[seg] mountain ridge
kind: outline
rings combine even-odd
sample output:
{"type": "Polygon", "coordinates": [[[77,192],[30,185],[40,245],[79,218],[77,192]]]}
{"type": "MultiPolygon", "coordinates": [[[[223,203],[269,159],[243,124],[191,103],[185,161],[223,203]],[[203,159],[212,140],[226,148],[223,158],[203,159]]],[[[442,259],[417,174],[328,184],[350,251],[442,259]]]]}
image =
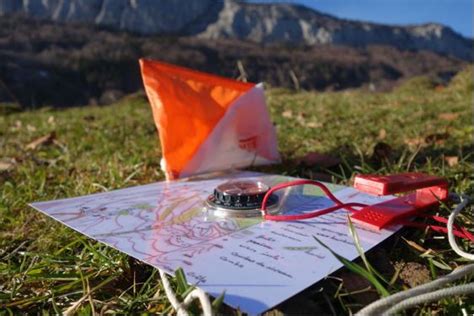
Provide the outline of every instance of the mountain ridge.
{"type": "Polygon", "coordinates": [[[457,33],[449,27],[436,23],[402,26],[356,21],[335,17],[301,5],[280,3],[267,4],[228,0],[217,1],[211,0],[72,0],[0,0],[0,16],[22,14],[31,17],[60,22],[78,22],[106,27],[110,29],[138,33],[142,35],[162,35],[191,36],[209,40],[226,39],[245,40],[262,44],[283,43],[300,46],[339,45],[354,47],[373,45],[388,45],[404,50],[425,50],[466,60],[473,60],[472,41],[457,33]]]}
{"type": "Polygon", "coordinates": [[[470,63],[460,59],[443,56],[426,50],[418,51],[401,50],[387,45],[373,45],[357,48],[335,45],[297,47],[277,44],[260,45],[252,42],[232,39],[211,40],[194,37],[152,36],[140,36],[125,32],[109,30],[94,25],[82,24],[63,24],[13,15],[0,18],[0,102],[14,102],[25,107],[34,107],[46,105],[64,106],[111,103],[121,95],[133,93],[143,88],[137,59],[145,57],[223,76],[253,82],[264,82],[272,86],[309,90],[339,90],[365,87],[373,91],[385,91],[414,76],[427,75],[440,84],[447,82],[449,78],[470,63]]]}

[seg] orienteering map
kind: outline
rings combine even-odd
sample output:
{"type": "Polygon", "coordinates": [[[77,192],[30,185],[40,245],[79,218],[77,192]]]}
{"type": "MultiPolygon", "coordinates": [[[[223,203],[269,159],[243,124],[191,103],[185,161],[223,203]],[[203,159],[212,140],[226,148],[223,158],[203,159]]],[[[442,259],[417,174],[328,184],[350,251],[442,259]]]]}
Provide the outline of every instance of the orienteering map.
{"type": "MultiPolygon", "coordinates": [[[[239,172],[217,178],[192,181],[162,182],[73,198],[52,201],[31,203],[31,206],[75,230],[144,262],[172,274],[179,267],[183,268],[189,281],[216,297],[225,291],[224,302],[249,314],[261,313],[296,294],[341,267],[340,263],[314,240],[314,235],[339,254],[351,260],[356,258],[358,254],[349,233],[346,212],[341,210],[313,219],[291,222],[271,222],[256,218],[216,218],[203,211],[204,202],[216,186],[231,179],[259,180],[270,186],[295,178],[247,172],[239,172]]],[[[305,212],[332,206],[333,202],[326,198],[318,188],[306,186],[290,190],[281,206],[283,212],[305,212]]],[[[368,195],[348,187],[326,184],[341,201],[374,204],[394,197],[377,197],[368,195]]],[[[395,230],[372,231],[356,225],[361,243],[366,251],[391,235],[395,230]]]]}

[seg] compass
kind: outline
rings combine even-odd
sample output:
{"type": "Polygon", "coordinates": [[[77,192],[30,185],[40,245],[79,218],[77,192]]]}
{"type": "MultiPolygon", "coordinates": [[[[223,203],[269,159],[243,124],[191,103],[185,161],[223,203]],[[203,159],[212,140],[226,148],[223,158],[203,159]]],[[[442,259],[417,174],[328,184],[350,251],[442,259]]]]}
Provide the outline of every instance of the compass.
{"type": "MultiPolygon", "coordinates": [[[[259,181],[238,180],[233,180],[221,184],[215,188],[213,194],[208,197],[206,201],[206,209],[213,212],[215,216],[226,217],[252,217],[261,216],[261,212],[260,210],[262,202],[266,194],[270,190],[269,186],[259,181]]],[[[267,202],[269,208],[275,207],[278,201],[278,196],[275,195],[271,195],[267,202]]]]}

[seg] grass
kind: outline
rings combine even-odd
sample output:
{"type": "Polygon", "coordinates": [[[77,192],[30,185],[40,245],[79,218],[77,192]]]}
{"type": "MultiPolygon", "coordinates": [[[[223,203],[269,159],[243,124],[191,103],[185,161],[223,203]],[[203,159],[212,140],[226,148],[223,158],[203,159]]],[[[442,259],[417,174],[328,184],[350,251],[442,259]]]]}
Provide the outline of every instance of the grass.
{"type": "MultiPolygon", "coordinates": [[[[4,111],[0,119],[0,315],[21,313],[52,314],[64,312],[73,305],[77,314],[110,313],[166,313],[172,311],[162,291],[157,271],[112,249],[84,237],[29,208],[27,202],[76,196],[164,180],[159,167],[160,149],[150,110],[145,97],[137,95],[128,97],[117,104],[105,107],[85,107],[60,110],[48,108],[24,112],[4,111]],[[48,136],[42,144],[36,146],[30,142],[44,136],[48,136]]],[[[446,177],[450,181],[451,191],[474,195],[472,96],[473,90],[472,71],[470,67],[459,74],[446,86],[435,86],[427,78],[417,78],[407,82],[390,93],[369,93],[357,90],[333,93],[293,92],[281,89],[270,89],[267,93],[268,105],[279,136],[279,146],[284,159],[281,165],[262,168],[258,170],[310,178],[331,178],[335,182],[347,184],[355,173],[364,172],[388,173],[411,170],[418,170],[446,177]],[[325,153],[340,158],[340,164],[326,168],[305,164],[300,158],[309,152],[325,153]]],[[[401,233],[368,254],[366,259],[390,281],[384,284],[386,290],[392,293],[409,287],[409,278],[402,278],[407,272],[400,267],[414,264],[431,278],[447,273],[455,267],[467,263],[451,251],[447,240],[432,232],[404,229],[401,233]]],[[[321,284],[303,293],[304,304],[299,304],[300,296],[278,307],[279,311],[288,312],[303,311],[342,314],[355,311],[365,304],[363,296],[379,297],[373,287],[362,279],[352,282],[356,276],[346,271],[340,271],[321,284]],[[354,289],[354,283],[362,285],[354,289]]],[[[425,315],[437,312],[445,314],[458,313],[474,305],[474,298],[454,298],[414,309],[413,314],[425,315]]],[[[473,218],[465,212],[459,222],[472,230],[473,218]]],[[[440,212],[444,217],[449,214],[448,206],[442,206],[440,212]]],[[[473,245],[464,243],[465,248],[472,251],[473,245]]],[[[225,308],[224,313],[238,313],[225,308]]]]}

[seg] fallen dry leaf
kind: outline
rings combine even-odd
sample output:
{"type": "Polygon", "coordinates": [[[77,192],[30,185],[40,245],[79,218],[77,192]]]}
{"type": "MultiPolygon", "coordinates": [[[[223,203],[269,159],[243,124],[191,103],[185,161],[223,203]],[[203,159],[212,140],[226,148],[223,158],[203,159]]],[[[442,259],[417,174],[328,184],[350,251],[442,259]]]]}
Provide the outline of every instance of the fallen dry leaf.
{"type": "Polygon", "coordinates": [[[290,110],[285,110],[282,114],[283,117],[287,118],[291,118],[293,116],[293,112],[290,110]]]}
{"type": "Polygon", "coordinates": [[[307,124],[306,122],[306,127],[313,128],[319,128],[323,126],[323,124],[319,122],[308,122],[307,124]]]}
{"type": "Polygon", "coordinates": [[[13,159],[4,159],[0,160],[0,172],[7,171],[13,168],[15,164],[15,160],[13,159]]]}
{"type": "Polygon", "coordinates": [[[458,164],[459,162],[459,157],[455,156],[445,156],[444,159],[449,166],[452,167],[458,164]]]}
{"type": "Polygon", "coordinates": [[[333,166],[340,164],[340,159],[326,154],[323,154],[315,152],[312,152],[308,153],[303,157],[297,160],[307,166],[316,166],[324,168],[332,167],[333,166]]]}
{"type": "Polygon", "coordinates": [[[415,147],[419,146],[426,145],[425,140],[424,138],[418,137],[416,138],[408,138],[404,140],[405,144],[415,147]]]}
{"type": "Polygon", "coordinates": [[[382,140],[386,138],[387,133],[385,129],[383,128],[379,130],[378,139],[382,140]]]}
{"type": "Polygon", "coordinates": [[[27,144],[25,148],[29,150],[34,150],[38,147],[44,145],[51,144],[56,138],[56,134],[54,131],[44,136],[38,138],[27,144]]]}
{"type": "Polygon", "coordinates": [[[456,120],[459,116],[459,113],[442,113],[438,115],[438,118],[443,120],[450,121],[456,120]]]}

